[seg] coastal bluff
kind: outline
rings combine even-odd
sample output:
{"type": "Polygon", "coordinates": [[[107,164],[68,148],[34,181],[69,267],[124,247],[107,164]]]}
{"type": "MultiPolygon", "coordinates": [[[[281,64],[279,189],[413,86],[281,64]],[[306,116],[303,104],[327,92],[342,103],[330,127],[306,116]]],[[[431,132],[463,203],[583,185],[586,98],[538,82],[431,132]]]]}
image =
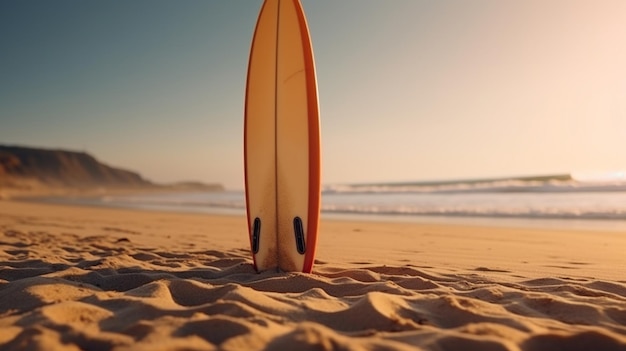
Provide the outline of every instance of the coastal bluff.
{"type": "Polygon", "coordinates": [[[0,145],[0,188],[24,190],[41,190],[47,188],[59,188],[82,189],[98,188],[155,189],[186,189],[193,188],[199,190],[224,190],[220,184],[206,184],[198,182],[184,182],[172,184],[159,184],[151,182],[136,172],[107,165],[88,153],[68,150],[36,148],[29,147],[0,145]]]}

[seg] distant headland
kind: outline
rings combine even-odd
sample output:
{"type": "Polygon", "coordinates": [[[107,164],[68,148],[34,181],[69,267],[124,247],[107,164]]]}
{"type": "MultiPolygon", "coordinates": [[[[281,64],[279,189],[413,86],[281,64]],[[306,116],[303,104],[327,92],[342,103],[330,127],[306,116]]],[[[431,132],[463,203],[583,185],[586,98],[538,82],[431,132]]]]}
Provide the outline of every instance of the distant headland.
{"type": "Polygon", "coordinates": [[[98,191],[102,192],[111,191],[135,190],[139,191],[164,190],[195,190],[220,191],[224,189],[221,184],[209,184],[193,181],[178,182],[171,184],[160,184],[149,181],[136,172],[107,165],[101,162],[88,153],[68,150],[38,148],[8,145],[0,145],[0,197],[8,197],[12,194],[16,195],[43,194],[50,192],[57,193],[61,191],[74,191],[85,192],[98,191]]]}

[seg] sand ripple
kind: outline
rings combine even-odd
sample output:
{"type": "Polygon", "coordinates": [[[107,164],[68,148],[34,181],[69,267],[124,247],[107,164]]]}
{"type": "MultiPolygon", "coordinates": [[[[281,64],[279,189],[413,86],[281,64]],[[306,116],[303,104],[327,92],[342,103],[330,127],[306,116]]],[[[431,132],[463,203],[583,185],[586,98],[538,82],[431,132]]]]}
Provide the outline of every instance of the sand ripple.
{"type": "Polygon", "coordinates": [[[23,232],[5,228],[0,239],[0,345],[3,350],[238,350],[247,349],[286,350],[590,350],[626,350],[626,283],[566,278],[516,279],[497,280],[481,274],[486,268],[455,274],[412,266],[384,266],[360,262],[347,266],[318,261],[314,274],[266,272],[258,274],[253,271],[247,249],[198,251],[140,246],[127,237],[62,235],[40,232],[23,232]]]}

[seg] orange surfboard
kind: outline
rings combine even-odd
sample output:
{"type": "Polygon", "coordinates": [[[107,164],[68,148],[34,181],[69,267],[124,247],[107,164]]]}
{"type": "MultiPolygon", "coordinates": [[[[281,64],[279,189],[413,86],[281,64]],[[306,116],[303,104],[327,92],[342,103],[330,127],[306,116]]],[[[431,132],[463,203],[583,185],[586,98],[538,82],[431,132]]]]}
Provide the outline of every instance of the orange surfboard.
{"type": "Polygon", "coordinates": [[[320,206],[320,127],[316,77],[311,42],[305,17],[299,0],[264,0],[254,33],[249,61],[245,102],[244,147],[246,202],[249,235],[255,268],[259,271],[270,269],[307,272],[312,270],[316,247],[320,206]]]}

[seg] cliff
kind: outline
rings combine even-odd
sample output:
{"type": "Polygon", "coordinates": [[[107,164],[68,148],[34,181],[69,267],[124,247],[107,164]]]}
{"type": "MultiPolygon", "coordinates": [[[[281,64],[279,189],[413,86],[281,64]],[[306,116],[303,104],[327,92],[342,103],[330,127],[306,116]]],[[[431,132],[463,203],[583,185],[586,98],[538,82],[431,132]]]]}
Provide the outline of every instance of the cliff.
{"type": "Polygon", "coordinates": [[[100,162],[92,156],[83,152],[34,148],[15,146],[6,146],[0,145],[0,179],[4,179],[4,183],[11,181],[35,181],[47,186],[80,187],[106,186],[115,187],[128,187],[149,186],[153,184],[141,177],[138,173],[109,166],[100,162]]]}

